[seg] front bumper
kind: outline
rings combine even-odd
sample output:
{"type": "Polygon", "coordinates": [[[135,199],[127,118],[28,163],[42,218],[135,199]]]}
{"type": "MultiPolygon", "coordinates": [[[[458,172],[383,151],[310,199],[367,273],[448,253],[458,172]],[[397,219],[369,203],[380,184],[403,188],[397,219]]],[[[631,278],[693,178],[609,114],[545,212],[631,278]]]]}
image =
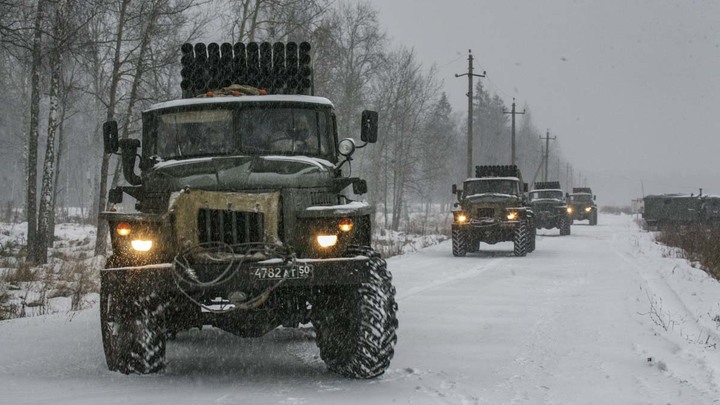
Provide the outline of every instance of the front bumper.
{"type": "MultiPolygon", "coordinates": [[[[346,285],[357,285],[369,280],[368,257],[360,255],[346,258],[318,259],[297,259],[292,267],[297,270],[300,266],[311,267],[311,276],[298,278],[296,270],[294,279],[292,270],[286,277],[282,271],[279,277],[268,277],[268,271],[263,272],[262,268],[285,269],[280,260],[272,259],[257,262],[194,264],[186,267],[175,263],[164,263],[141,266],[109,267],[100,271],[111,278],[123,278],[126,284],[137,286],[142,285],[156,292],[171,292],[178,289],[179,282],[184,291],[208,291],[263,290],[283,280],[283,287],[316,287],[346,285]],[[198,281],[190,286],[181,280],[192,279],[198,281]],[[210,283],[220,278],[222,282],[210,283]]],[[[277,270],[273,273],[278,274],[277,270]]]]}

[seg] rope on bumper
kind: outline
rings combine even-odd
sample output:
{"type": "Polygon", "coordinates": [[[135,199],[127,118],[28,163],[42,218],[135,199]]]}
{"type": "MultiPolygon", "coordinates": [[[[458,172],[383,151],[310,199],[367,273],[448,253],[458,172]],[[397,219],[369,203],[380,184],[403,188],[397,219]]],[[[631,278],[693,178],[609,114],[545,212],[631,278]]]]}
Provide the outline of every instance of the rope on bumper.
{"type": "Polygon", "coordinates": [[[296,254],[289,249],[280,245],[268,243],[246,243],[231,245],[220,242],[209,242],[199,244],[180,252],[173,260],[174,264],[172,273],[173,279],[179,291],[195,304],[207,311],[213,313],[224,313],[239,310],[244,310],[256,308],[263,304],[274,290],[285,282],[283,278],[256,296],[243,303],[231,303],[232,307],[227,309],[213,309],[195,299],[183,288],[183,284],[188,286],[192,289],[205,289],[219,286],[228,282],[239,272],[242,265],[247,261],[254,262],[276,258],[282,259],[284,265],[296,266],[296,254]],[[212,280],[206,281],[200,280],[192,266],[195,262],[205,264],[226,264],[222,272],[212,280]]]}

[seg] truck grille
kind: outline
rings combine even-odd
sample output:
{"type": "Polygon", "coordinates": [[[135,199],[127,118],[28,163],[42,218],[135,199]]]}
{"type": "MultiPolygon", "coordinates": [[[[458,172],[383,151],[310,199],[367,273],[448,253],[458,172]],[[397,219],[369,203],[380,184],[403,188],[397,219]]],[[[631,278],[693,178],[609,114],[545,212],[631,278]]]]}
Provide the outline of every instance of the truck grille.
{"type": "Polygon", "coordinates": [[[264,233],[264,216],[262,212],[248,212],[238,211],[209,209],[203,208],[198,211],[198,234],[200,243],[209,242],[223,242],[232,245],[241,243],[262,242],[264,233]]]}
{"type": "Polygon", "coordinates": [[[325,192],[310,192],[310,204],[314,206],[329,206],[337,204],[337,198],[334,194],[330,194],[325,192]]]}
{"type": "Polygon", "coordinates": [[[476,212],[477,217],[480,218],[493,218],[494,216],[494,209],[492,208],[478,208],[476,212]]]}

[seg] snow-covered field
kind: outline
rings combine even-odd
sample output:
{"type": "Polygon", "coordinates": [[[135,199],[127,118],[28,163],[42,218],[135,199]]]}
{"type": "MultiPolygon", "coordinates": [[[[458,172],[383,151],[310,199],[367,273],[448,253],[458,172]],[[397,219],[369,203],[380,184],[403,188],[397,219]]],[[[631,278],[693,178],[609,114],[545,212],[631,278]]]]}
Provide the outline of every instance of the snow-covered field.
{"type": "Polygon", "coordinates": [[[510,244],[484,245],[481,253],[462,258],[451,257],[450,241],[388,260],[398,292],[400,326],[395,358],[385,375],[370,381],[347,380],[327,372],[318,355],[310,330],[279,329],[260,339],[241,339],[213,328],[186,332],[168,344],[168,369],[161,375],[129,376],[107,371],[102,351],[97,308],[0,322],[0,404],[540,404],[720,404],[720,284],[684,260],[673,258],[673,251],[655,243],[651,234],[639,230],[630,216],[603,216],[596,227],[576,223],[570,236],[559,237],[556,230],[540,232],[536,251],[523,258],[512,257],[510,244]]]}

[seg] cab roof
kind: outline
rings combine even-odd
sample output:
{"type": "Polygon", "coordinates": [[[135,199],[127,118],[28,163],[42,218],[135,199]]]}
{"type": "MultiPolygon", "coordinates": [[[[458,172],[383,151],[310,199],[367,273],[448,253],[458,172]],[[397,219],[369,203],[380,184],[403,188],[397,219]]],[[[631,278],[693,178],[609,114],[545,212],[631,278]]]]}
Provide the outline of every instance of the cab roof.
{"type": "Polygon", "coordinates": [[[333,107],[332,102],[326,98],[322,97],[302,95],[246,95],[242,96],[225,96],[179,99],[158,103],[151,106],[143,112],[149,112],[169,108],[188,106],[212,104],[228,104],[235,103],[239,104],[246,103],[281,102],[287,102],[315,104],[333,107]]]}

